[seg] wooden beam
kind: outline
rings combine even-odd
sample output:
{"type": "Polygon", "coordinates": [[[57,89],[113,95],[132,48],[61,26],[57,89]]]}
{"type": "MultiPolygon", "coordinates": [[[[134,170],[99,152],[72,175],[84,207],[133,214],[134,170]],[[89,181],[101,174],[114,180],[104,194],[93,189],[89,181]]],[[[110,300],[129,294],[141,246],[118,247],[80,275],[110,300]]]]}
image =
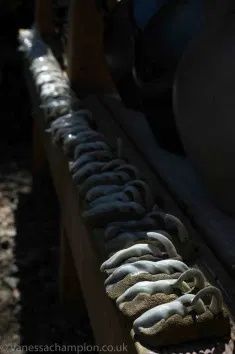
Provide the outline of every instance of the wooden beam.
{"type": "Polygon", "coordinates": [[[105,3],[107,3],[107,7],[109,11],[110,9],[112,11],[118,3],[118,0],[109,0],[105,3]]]}
{"type": "Polygon", "coordinates": [[[32,168],[33,172],[33,175],[36,176],[43,174],[44,172],[47,168],[47,160],[44,147],[43,144],[42,138],[42,134],[39,129],[37,120],[35,119],[33,122],[33,164],[32,168]]]}
{"type": "Polygon", "coordinates": [[[43,37],[52,34],[54,30],[53,11],[53,1],[51,0],[36,0],[35,5],[35,24],[37,28],[43,37]]]}
{"type": "Polygon", "coordinates": [[[37,123],[34,127],[38,134],[34,134],[36,147],[42,143],[46,154],[58,199],[61,210],[61,233],[60,298],[65,307],[71,300],[74,311],[74,315],[79,319],[84,312],[83,299],[85,300],[89,318],[94,334],[96,344],[101,345],[112,345],[113,347],[125,345],[128,348],[126,352],[130,354],[151,354],[143,348],[139,348],[139,343],[134,343],[130,335],[131,323],[119,312],[114,303],[110,300],[105,292],[104,281],[104,277],[99,269],[103,260],[101,256],[97,254],[97,249],[103,248],[102,245],[97,246],[94,240],[102,240],[101,235],[95,235],[82,223],[81,216],[80,202],[77,189],[72,180],[68,166],[68,162],[62,151],[53,144],[49,135],[46,130],[44,113],[41,108],[35,86],[28,71],[25,66],[26,72],[26,77],[33,106],[34,118],[37,123]]]}
{"type": "Polygon", "coordinates": [[[60,297],[61,303],[67,312],[71,317],[76,318],[78,313],[81,319],[86,316],[87,312],[80,284],[74,264],[73,256],[69,242],[68,236],[64,227],[63,223],[61,223],[61,234],[60,257],[60,297]]]}
{"type": "Polygon", "coordinates": [[[62,152],[53,145],[49,136],[45,133],[43,125],[43,116],[39,117],[41,124],[41,130],[44,134],[44,142],[54,183],[61,209],[61,214],[63,226],[66,232],[65,236],[69,243],[71,252],[70,258],[73,259],[76,271],[87,306],[88,313],[96,342],[99,346],[106,345],[119,346],[123,344],[127,345],[129,354],[134,354],[139,353],[135,350],[134,343],[129,335],[131,327],[130,324],[118,310],[115,305],[108,297],[105,292],[104,281],[103,275],[99,270],[101,262],[94,245],[92,232],[84,225],[81,219],[81,215],[80,202],[76,186],[73,184],[68,167],[68,163],[62,152]]]}
{"type": "Polygon", "coordinates": [[[80,95],[84,93],[108,93],[116,91],[105,61],[103,41],[103,24],[102,15],[97,6],[95,0],[71,0],[69,15],[69,24],[68,55],[68,73],[73,89],[80,95]]]}

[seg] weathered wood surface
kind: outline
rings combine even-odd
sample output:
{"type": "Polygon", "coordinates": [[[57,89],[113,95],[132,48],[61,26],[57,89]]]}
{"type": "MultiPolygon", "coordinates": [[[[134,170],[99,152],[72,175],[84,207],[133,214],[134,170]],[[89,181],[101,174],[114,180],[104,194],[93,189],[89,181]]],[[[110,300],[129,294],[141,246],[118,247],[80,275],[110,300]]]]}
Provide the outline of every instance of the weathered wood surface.
{"type": "Polygon", "coordinates": [[[53,11],[53,0],[36,0],[35,3],[35,24],[40,33],[41,33],[42,37],[51,35],[52,34],[54,30],[53,11]]]}
{"type": "Polygon", "coordinates": [[[78,193],[70,174],[67,160],[60,149],[56,148],[52,143],[44,123],[44,114],[40,107],[37,94],[29,73],[25,67],[26,76],[32,103],[34,123],[34,157],[39,159],[43,163],[34,162],[35,180],[45,167],[45,162],[44,157],[46,156],[55,188],[58,198],[61,214],[61,245],[60,290],[60,295],[66,307],[69,301],[72,300],[74,307],[74,315],[81,316],[84,310],[84,301],[88,312],[96,343],[101,346],[106,345],[119,346],[123,344],[128,346],[128,353],[150,353],[136,342],[136,347],[130,335],[131,325],[118,310],[114,303],[109,299],[105,292],[104,283],[104,277],[99,269],[102,262],[102,239],[99,233],[92,233],[84,224],[81,219],[81,214],[80,203],[78,193]],[[70,261],[66,260],[67,256],[71,257],[70,261]],[[73,287],[71,281],[76,281],[73,287]]]}
{"type": "Polygon", "coordinates": [[[102,15],[98,8],[95,0],[71,0],[69,15],[69,20],[68,51],[68,75],[73,89],[77,92],[81,93],[114,92],[115,90],[112,80],[105,61],[103,46],[103,24],[102,15]]]}
{"type": "MultiPolygon", "coordinates": [[[[92,233],[83,223],[81,219],[81,210],[79,206],[79,200],[76,188],[72,182],[68,167],[68,163],[59,149],[55,148],[52,144],[49,136],[43,132],[44,127],[40,126],[43,133],[43,139],[55,187],[58,197],[61,210],[61,222],[68,238],[74,264],[85,300],[89,316],[97,344],[102,345],[117,345],[128,344],[128,353],[135,353],[134,344],[129,336],[130,330],[130,326],[107,296],[105,292],[103,276],[99,269],[102,260],[98,257],[92,237],[92,233]]],[[[63,278],[70,277],[64,268],[63,278]]],[[[63,288],[64,293],[67,288],[63,288]]],[[[63,254],[66,251],[62,250],[63,254]]]]}

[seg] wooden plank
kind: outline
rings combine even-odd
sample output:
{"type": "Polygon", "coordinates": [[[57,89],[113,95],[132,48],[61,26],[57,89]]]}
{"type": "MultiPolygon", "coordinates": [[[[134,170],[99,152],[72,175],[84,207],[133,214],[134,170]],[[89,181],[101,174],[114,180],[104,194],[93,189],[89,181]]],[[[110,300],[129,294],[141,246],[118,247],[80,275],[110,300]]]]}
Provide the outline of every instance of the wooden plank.
{"type": "Polygon", "coordinates": [[[135,353],[134,344],[129,336],[130,326],[105,293],[104,284],[104,278],[99,269],[101,261],[98,257],[92,241],[92,232],[86,228],[81,219],[81,211],[79,205],[79,200],[76,188],[73,184],[68,168],[68,164],[61,152],[52,145],[49,137],[45,134],[44,140],[51,171],[61,208],[62,221],[67,234],[72,252],[76,270],[80,280],[82,291],[86,300],[87,308],[96,341],[100,345],[122,345],[124,342],[128,347],[128,353],[135,353]]]}
{"type": "MultiPolygon", "coordinates": [[[[40,107],[37,93],[26,65],[25,69],[26,77],[33,106],[33,116],[36,121],[36,125],[38,130],[38,136],[42,139],[58,199],[61,211],[61,224],[63,228],[63,237],[67,237],[73,260],[77,275],[86,305],[96,343],[101,346],[106,345],[118,346],[122,345],[127,346],[128,350],[123,352],[133,354],[139,353],[139,349],[135,350],[135,345],[130,335],[131,325],[118,310],[115,305],[108,297],[105,292],[104,283],[104,276],[99,270],[102,259],[98,255],[93,238],[94,234],[82,223],[81,214],[80,203],[76,187],[73,183],[68,166],[68,162],[61,150],[55,147],[52,143],[50,138],[50,134],[46,132],[45,121],[43,112],[40,107]]],[[[63,258],[68,251],[68,243],[65,250],[61,250],[63,258]]],[[[60,241],[63,245],[67,242],[65,238],[60,241]]],[[[143,354],[143,349],[137,342],[137,344],[143,354]]],[[[80,296],[78,292],[71,296],[80,296]]],[[[75,310],[78,317],[80,313],[75,310]]],[[[64,264],[62,272],[65,271],[64,264]]],[[[65,286],[61,284],[62,290],[65,286]]],[[[94,238],[97,239],[97,234],[94,238]]]]}
{"type": "Polygon", "coordinates": [[[63,306],[66,311],[72,318],[76,319],[78,312],[81,319],[86,315],[87,311],[84,300],[79,279],[74,265],[73,255],[71,249],[69,242],[68,236],[65,229],[63,224],[61,224],[61,233],[60,256],[60,299],[63,306]]]}
{"type": "Polygon", "coordinates": [[[96,0],[71,0],[69,15],[68,63],[68,75],[70,79],[72,87],[80,96],[82,93],[109,92],[114,92],[115,88],[105,62],[103,43],[103,28],[102,13],[97,9],[96,0]]]}
{"type": "Polygon", "coordinates": [[[47,170],[47,160],[43,143],[42,139],[42,135],[39,129],[37,120],[34,120],[33,123],[33,164],[32,168],[34,177],[37,178],[37,176],[44,174],[45,170],[47,170]]]}
{"type": "MultiPolygon", "coordinates": [[[[131,325],[118,310],[113,302],[106,296],[104,285],[104,276],[99,270],[102,260],[98,255],[92,238],[93,234],[83,223],[81,219],[81,214],[80,203],[76,187],[73,183],[68,167],[68,162],[61,151],[52,144],[49,134],[45,132],[44,116],[42,111],[39,106],[35,88],[28,75],[28,82],[30,89],[30,93],[32,97],[34,117],[37,121],[37,126],[39,130],[39,136],[41,135],[49,164],[51,173],[61,209],[61,222],[67,236],[72,254],[77,275],[80,281],[80,286],[86,302],[88,313],[96,342],[99,346],[108,345],[117,346],[126,345],[130,354],[138,353],[135,348],[134,343],[130,335],[131,325]]],[[[66,241],[62,240],[63,244],[66,241]]],[[[77,316],[80,316],[78,311],[77,316]]]]}
{"type": "Polygon", "coordinates": [[[53,0],[36,0],[35,5],[35,24],[37,28],[42,36],[43,37],[45,37],[53,33],[54,29],[53,18],[53,0]]]}

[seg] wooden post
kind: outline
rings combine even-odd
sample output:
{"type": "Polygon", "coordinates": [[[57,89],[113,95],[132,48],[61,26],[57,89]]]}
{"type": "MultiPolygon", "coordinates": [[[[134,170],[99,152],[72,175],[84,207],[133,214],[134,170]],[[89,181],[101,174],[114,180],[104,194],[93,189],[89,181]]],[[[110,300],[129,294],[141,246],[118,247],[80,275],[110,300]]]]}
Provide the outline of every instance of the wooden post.
{"type": "Polygon", "coordinates": [[[47,36],[53,33],[54,28],[53,17],[53,1],[51,0],[36,0],[35,5],[35,24],[42,36],[47,36]]]}
{"type": "Polygon", "coordinates": [[[116,91],[107,67],[105,60],[103,42],[103,24],[102,15],[96,4],[96,0],[71,0],[69,15],[69,20],[70,26],[69,30],[68,57],[68,73],[73,89],[80,95],[84,93],[108,93],[116,91]]]}
{"type": "Polygon", "coordinates": [[[109,10],[113,10],[116,5],[117,5],[118,1],[116,0],[110,0],[108,1],[107,2],[107,9],[109,10]]]}
{"type": "Polygon", "coordinates": [[[33,124],[33,174],[36,175],[40,174],[44,169],[45,171],[45,167],[47,164],[47,160],[45,150],[43,144],[43,138],[38,126],[37,121],[38,120],[34,119],[33,124]]]}

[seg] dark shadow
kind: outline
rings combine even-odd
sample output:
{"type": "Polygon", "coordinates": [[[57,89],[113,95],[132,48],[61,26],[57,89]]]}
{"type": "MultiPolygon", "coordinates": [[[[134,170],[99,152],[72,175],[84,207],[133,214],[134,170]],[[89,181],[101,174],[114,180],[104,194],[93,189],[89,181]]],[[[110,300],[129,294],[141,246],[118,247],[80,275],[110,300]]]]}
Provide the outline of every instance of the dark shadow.
{"type": "Polygon", "coordinates": [[[19,206],[15,215],[17,231],[15,253],[16,261],[19,271],[19,290],[21,294],[21,310],[19,315],[19,319],[21,328],[22,345],[53,345],[56,343],[61,346],[66,345],[80,345],[92,343],[92,335],[88,318],[79,319],[79,328],[66,314],[61,305],[59,297],[59,248],[60,244],[59,215],[59,211],[56,196],[49,176],[41,177],[41,187],[38,183],[35,190],[28,197],[21,196],[19,206]]]}

